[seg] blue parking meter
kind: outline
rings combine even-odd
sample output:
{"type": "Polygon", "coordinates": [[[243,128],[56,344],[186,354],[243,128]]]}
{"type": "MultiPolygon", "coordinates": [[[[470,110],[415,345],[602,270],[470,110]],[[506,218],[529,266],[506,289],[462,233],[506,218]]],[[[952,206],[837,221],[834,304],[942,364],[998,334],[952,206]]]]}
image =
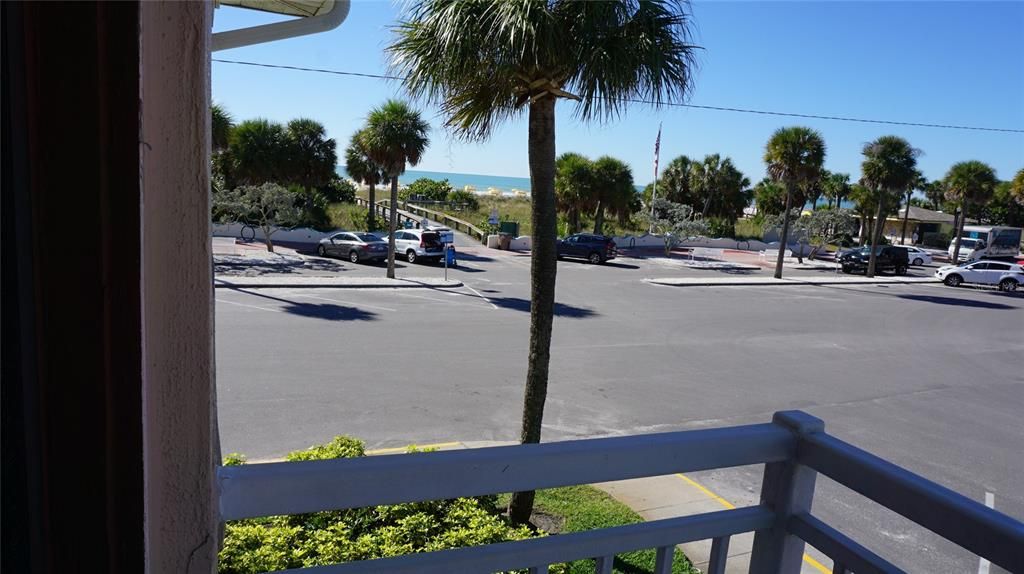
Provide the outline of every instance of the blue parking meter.
{"type": "Polygon", "coordinates": [[[456,256],[456,252],[455,248],[453,244],[447,244],[445,251],[446,265],[454,267],[457,266],[456,256]]]}

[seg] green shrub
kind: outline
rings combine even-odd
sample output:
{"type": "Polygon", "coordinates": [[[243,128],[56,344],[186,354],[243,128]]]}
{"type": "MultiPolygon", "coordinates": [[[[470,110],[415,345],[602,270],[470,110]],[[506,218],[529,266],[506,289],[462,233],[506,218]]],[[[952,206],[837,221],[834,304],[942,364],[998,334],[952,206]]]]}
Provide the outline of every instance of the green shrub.
{"type": "MultiPolygon", "coordinates": [[[[475,545],[526,539],[537,535],[526,526],[513,526],[501,515],[494,495],[356,509],[233,521],[226,523],[224,544],[219,556],[219,572],[223,574],[245,574],[293,568],[309,567],[475,545]]],[[[328,443],[289,453],[285,460],[300,461],[361,457],[365,455],[364,443],[351,437],[338,436],[328,443]]],[[[245,456],[232,454],[225,458],[225,465],[245,464],[245,456]]],[[[427,452],[411,446],[409,452],[416,453],[427,452]]]]}
{"type": "Polygon", "coordinates": [[[445,201],[450,193],[454,191],[447,179],[441,180],[435,180],[428,178],[419,178],[404,188],[399,191],[399,198],[402,202],[414,197],[435,201],[445,201]]]}
{"type": "Polygon", "coordinates": [[[722,218],[711,217],[706,220],[708,227],[708,236],[714,238],[731,238],[735,236],[734,224],[732,221],[722,218]]]}
{"type": "Polygon", "coordinates": [[[351,181],[336,178],[319,189],[319,193],[326,199],[327,203],[336,203],[340,202],[347,203],[355,203],[356,191],[356,187],[351,181]]]}
{"type": "Polygon", "coordinates": [[[465,210],[475,211],[479,209],[480,203],[478,198],[475,193],[464,190],[453,190],[448,193],[446,198],[449,203],[456,204],[466,204],[465,210]]]}

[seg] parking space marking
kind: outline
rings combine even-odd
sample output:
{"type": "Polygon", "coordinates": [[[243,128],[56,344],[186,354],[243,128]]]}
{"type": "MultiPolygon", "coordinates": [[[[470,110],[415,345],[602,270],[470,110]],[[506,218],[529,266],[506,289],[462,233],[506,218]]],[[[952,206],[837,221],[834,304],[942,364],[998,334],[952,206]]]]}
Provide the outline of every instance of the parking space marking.
{"type": "MultiPolygon", "coordinates": [[[[736,506],[698,482],[682,473],[677,473],[676,476],[680,478],[728,510],[736,509],[736,506]]],[[[805,552],[803,555],[803,559],[806,563],[824,574],[831,574],[831,570],[805,552]]]]}
{"type": "Polygon", "coordinates": [[[464,287],[469,290],[477,296],[487,302],[494,310],[498,310],[500,308],[494,304],[491,300],[486,297],[473,288],[468,285],[464,284],[464,287]]]}
{"type": "MultiPolygon", "coordinates": [[[[984,558],[979,558],[978,574],[989,574],[990,568],[990,562],[984,558]]],[[[985,499],[984,497],[985,506],[991,509],[994,509],[994,494],[990,492],[985,492],[985,499]]]]}
{"type": "Polygon", "coordinates": [[[218,298],[214,300],[217,302],[225,303],[238,306],[251,308],[265,311],[274,312],[284,312],[280,309],[274,308],[242,303],[237,302],[218,298]]]}

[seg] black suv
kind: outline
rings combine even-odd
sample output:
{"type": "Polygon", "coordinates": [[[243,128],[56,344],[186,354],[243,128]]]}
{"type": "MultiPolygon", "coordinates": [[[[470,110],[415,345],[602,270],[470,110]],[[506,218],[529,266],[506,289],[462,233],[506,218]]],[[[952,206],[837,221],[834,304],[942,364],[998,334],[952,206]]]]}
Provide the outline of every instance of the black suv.
{"type": "MultiPolygon", "coordinates": [[[[906,275],[909,265],[909,256],[906,248],[899,246],[877,246],[876,251],[876,270],[880,272],[889,271],[899,275],[906,275]]],[[[871,251],[871,247],[864,247],[841,254],[838,258],[843,273],[866,272],[869,262],[871,251]]]]}
{"type": "Polygon", "coordinates": [[[616,257],[617,253],[617,247],[612,237],[601,235],[581,233],[569,236],[557,242],[557,254],[559,258],[566,257],[583,258],[594,264],[599,264],[616,257]]]}

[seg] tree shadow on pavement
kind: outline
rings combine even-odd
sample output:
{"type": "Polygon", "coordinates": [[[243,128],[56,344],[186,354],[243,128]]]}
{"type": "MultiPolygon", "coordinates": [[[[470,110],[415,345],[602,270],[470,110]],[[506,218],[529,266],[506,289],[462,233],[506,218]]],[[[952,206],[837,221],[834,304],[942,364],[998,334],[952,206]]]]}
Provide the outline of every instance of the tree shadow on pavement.
{"type": "MultiPolygon", "coordinates": [[[[556,302],[554,306],[554,315],[559,317],[580,318],[591,318],[598,314],[591,309],[564,304],[556,302]]],[[[526,299],[511,297],[487,297],[489,301],[500,308],[530,313],[530,301],[526,299]]]]}
{"type": "Polygon", "coordinates": [[[617,262],[605,262],[603,265],[606,267],[614,268],[629,269],[639,269],[639,266],[625,263],[617,262]]]}
{"type": "Polygon", "coordinates": [[[494,258],[457,250],[457,259],[461,261],[484,262],[490,262],[494,261],[494,258]]]}
{"type": "Polygon", "coordinates": [[[331,303],[315,303],[301,302],[268,295],[241,288],[232,288],[231,290],[249,295],[283,303],[282,311],[299,316],[334,321],[365,321],[377,319],[377,314],[372,312],[353,307],[331,303]]]}
{"type": "Polygon", "coordinates": [[[950,297],[926,295],[900,294],[896,297],[904,299],[946,305],[990,309],[997,309],[1001,310],[1008,309],[1017,309],[1013,306],[994,302],[969,299],[962,299],[950,297]]]}

